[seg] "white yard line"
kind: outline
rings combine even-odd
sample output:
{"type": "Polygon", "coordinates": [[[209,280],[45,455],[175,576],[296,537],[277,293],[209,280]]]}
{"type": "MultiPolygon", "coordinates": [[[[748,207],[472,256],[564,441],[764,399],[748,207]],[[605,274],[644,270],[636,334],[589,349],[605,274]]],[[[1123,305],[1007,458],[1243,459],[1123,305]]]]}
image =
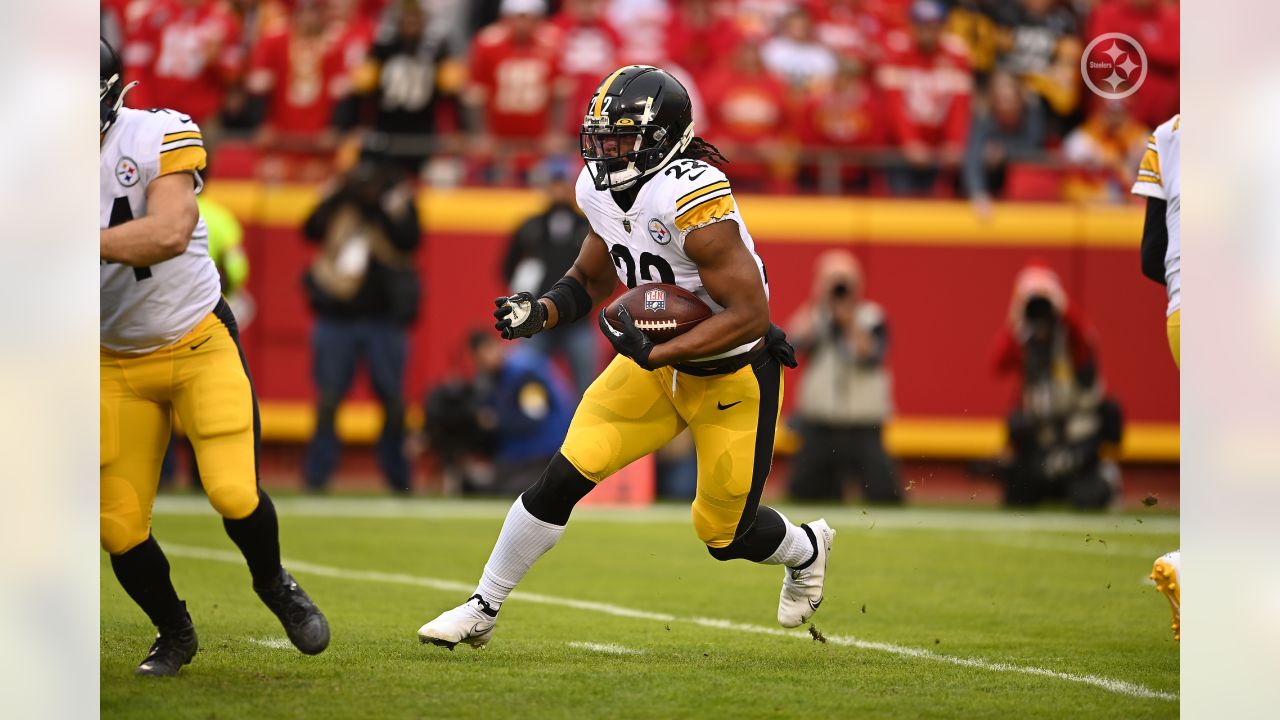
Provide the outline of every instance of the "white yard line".
{"type": "Polygon", "coordinates": [[[287,638],[250,638],[249,641],[255,644],[272,649],[292,650],[295,648],[287,638]]]}
{"type": "MultiPolygon", "coordinates": [[[[837,528],[913,530],[946,530],[1000,532],[1070,532],[1097,536],[1178,534],[1180,520],[1176,515],[1139,513],[1135,515],[1085,514],[1059,511],[1031,512],[992,509],[880,508],[863,509],[855,506],[821,507],[783,505],[789,517],[810,518],[824,517],[837,528]]],[[[357,518],[410,518],[452,520],[503,520],[510,507],[510,500],[466,500],[431,498],[286,497],[272,499],[281,514],[292,517],[357,518]]],[[[688,505],[664,503],[644,508],[580,507],[574,511],[574,523],[601,522],[655,524],[660,523],[689,524],[690,518],[688,505]]],[[[204,497],[197,495],[162,495],[155,501],[154,512],[159,515],[206,515],[213,512],[204,497]]]]}
{"type": "Polygon", "coordinates": [[[639,655],[644,654],[644,650],[636,649],[614,644],[590,642],[570,642],[566,644],[570,647],[602,653],[620,655],[639,655]]]}
{"type": "MultiPolygon", "coordinates": [[[[827,635],[827,643],[994,672],[1022,674],[1050,678],[1092,686],[1110,692],[1131,697],[1173,701],[1178,701],[1178,694],[1154,689],[1121,680],[967,657],[945,655],[921,648],[864,640],[849,636],[827,635]]],[[[707,628],[812,641],[808,632],[734,622],[730,620],[698,617],[686,617],[634,609],[610,604],[518,591],[511,595],[516,600],[600,613],[614,616],[668,623],[675,622],[688,623],[707,628]]],[[[405,574],[337,568],[294,560],[286,560],[289,570],[338,579],[388,583],[423,587],[460,594],[470,593],[474,588],[473,584],[405,574]]],[[[201,547],[166,544],[165,550],[168,555],[239,564],[244,563],[240,553],[201,547]]]]}

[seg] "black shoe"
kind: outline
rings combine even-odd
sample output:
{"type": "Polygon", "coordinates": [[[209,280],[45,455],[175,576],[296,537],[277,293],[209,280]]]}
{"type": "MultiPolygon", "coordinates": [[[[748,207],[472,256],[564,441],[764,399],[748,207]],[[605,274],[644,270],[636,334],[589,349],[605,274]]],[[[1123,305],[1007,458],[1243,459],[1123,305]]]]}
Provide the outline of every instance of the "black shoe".
{"type": "Polygon", "coordinates": [[[323,651],[329,643],[330,633],[326,618],[293,578],[282,567],[279,577],[271,586],[254,588],[263,602],[280,620],[291,642],[304,654],[315,655],[323,651]]]}
{"type": "Polygon", "coordinates": [[[159,677],[175,676],[183,666],[190,663],[198,649],[198,641],[194,626],[184,606],[181,620],[171,626],[158,629],[158,634],[147,656],[135,671],[137,675],[159,677]]]}

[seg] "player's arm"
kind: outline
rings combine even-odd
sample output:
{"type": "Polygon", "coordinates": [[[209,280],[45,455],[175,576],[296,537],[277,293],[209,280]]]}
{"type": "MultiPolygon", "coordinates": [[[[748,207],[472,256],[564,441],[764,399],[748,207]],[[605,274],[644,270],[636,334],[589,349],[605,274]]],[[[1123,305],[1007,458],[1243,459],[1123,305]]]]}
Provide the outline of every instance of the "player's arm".
{"type": "Polygon", "coordinates": [[[147,185],[147,214],[143,217],[100,231],[100,255],[103,260],[138,267],[153,265],[175,257],[185,252],[199,218],[193,174],[181,172],[160,176],[147,185]]]}
{"type": "Polygon", "coordinates": [[[589,314],[592,308],[612,295],[619,281],[610,255],[603,239],[590,228],[572,268],[544,295],[535,301],[531,293],[524,292],[508,297],[497,298],[494,315],[498,321],[494,327],[507,339],[526,337],[556,326],[563,318],[569,323],[589,314]]]}
{"type": "Polygon", "coordinates": [[[763,337],[770,328],[769,307],[759,269],[754,258],[743,243],[737,222],[721,221],[690,231],[684,243],[685,254],[697,265],[701,281],[710,296],[726,309],[702,322],[686,333],[666,342],[654,346],[648,358],[648,366],[657,367],[717,354],[763,337]]]}
{"type": "Polygon", "coordinates": [[[1165,200],[1148,196],[1141,247],[1141,268],[1144,276],[1162,285],[1166,284],[1165,269],[1165,258],[1169,242],[1166,220],[1167,204],[1165,200]]]}
{"type": "MultiPolygon", "coordinates": [[[[590,309],[612,296],[619,282],[612,258],[608,251],[604,240],[589,228],[578,257],[564,278],[582,286],[590,299],[590,305],[583,313],[574,315],[573,321],[590,314],[590,309]]],[[[547,311],[546,329],[555,327],[560,319],[560,313],[554,299],[544,295],[539,301],[547,311]]]]}

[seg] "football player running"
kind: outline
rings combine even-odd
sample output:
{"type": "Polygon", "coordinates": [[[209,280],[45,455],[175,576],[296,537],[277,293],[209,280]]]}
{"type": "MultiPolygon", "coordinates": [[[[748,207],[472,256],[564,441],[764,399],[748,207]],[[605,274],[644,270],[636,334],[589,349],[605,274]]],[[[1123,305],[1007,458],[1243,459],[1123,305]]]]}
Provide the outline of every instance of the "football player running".
{"type": "Polygon", "coordinates": [[[246,558],[255,591],[283,625],[292,643],[305,654],[317,654],[327,647],[330,632],[325,617],[281,565],[277,518],[271,499],[258,487],[257,460],[259,425],[256,400],[240,346],[236,321],[220,293],[220,277],[208,253],[207,229],[196,207],[206,160],[200,129],[188,117],[170,110],[138,110],[122,107],[127,90],[118,56],[103,39],[100,50],[100,537],[118,581],[157,628],[157,637],[136,672],[140,675],[171,676],[191,661],[199,646],[192,620],[170,579],[169,563],[150,531],[152,508],[171,428],[171,413],[176,413],[193,445],[208,499],[223,518],[224,529],[246,558]]]}
{"type": "Polygon", "coordinates": [[[461,642],[481,648],[490,640],[501,606],[538,558],[555,546],[576,503],[613,473],[661,447],[688,427],[697,446],[698,482],[691,513],[694,530],[714,558],[785,566],[777,618],[784,627],[797,627],[809,619],[821,604],[828,558],[835,532],[823,519],[799,526],[759,501],[769,469],[782,394],[782,366],[795,367],[794,354],[781,331],[770,323],[766,273],[722,172],[706,160],[725,161],[714,147],[694,135],[690,95],[669,73],[651,66],[631,65],[616,70],[603,81],[591,99],[581,129],[583,168],[577,182],[577,200],[591,226],[573,268],[540,299],[527,292],[497,299],[496,326],[505,339],[521,338],[586,317],[623,282],[629,287],[651,282],[675,284],[698,295],[715,313],[683,335],[657,345],[641,332],[624,309],[617,330],[599,313],[598,323],[618,354],[584,394],[562,446],[539,480],[513,503],[473,596],[420,627],[419,640],[451,648],[461,642]]]}
{"type": "MultiPolygon", "coordinates": [[[[1150,137],[1131,193],[1147,198],[1146,214],[1141,245],[1141,268],[1145,276],[1165,286],[1168,299],[1166,310],[1166,329],[1171,352],[1176,365],[1180,363],[1180,115],[1176,115],[1157,128],[1150,137]]],[[[1176,640],[1180,640],[1180,551],[1176,550],[1159,557],[1154,563],[1150,577],[1169,602],[1173,618],[1172,629],[1176,640]]]]}

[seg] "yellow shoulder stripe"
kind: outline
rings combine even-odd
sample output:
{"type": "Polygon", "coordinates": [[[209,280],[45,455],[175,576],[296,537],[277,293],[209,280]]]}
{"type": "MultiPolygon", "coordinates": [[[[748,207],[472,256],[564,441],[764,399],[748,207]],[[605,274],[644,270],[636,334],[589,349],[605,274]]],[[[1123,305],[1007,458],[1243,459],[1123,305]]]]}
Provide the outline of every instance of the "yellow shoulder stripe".
{"type": "Polygon", "coordinates": [[[159,175],[161,176],[178,172],[200,171],[206,167],[207,158],[205,149],[201,146],[188,146],[160,154],[160,164],[159,175]]]}
{"type": "Polygon", "coordinates": [[[715,191],[729,188],[730,184],[727,180],[722,180],[692,191],[681,197],[676,202],[676,210],[677,214],[683,212],[682,207],[692,201],[707,194],[715,191]]]}
{"type": "Polygon", "coordinates": [[[1159,155],[1155,150],[1149,149],[1145,151],[1141,160],[1139,168],[1139,175],[1153,177],[1158,182],[1161,177],[1160,170],[1159,155]]]}
{"type": "Polygon", "coordinates": [[[200,131],[196,130],[190,131],[182,131],[166,134],[163,136],[162,143],[166,143],[178,140],[189,139],[202,139],[200,131]]]}
{"type": "Polygon", "coordinates": [[[731,195],[723,195],[700,202],[679,215],[675,219],[675,224],[680,231],[686,231],[724,217],[734,211],[734,202],[731,195]]]}

